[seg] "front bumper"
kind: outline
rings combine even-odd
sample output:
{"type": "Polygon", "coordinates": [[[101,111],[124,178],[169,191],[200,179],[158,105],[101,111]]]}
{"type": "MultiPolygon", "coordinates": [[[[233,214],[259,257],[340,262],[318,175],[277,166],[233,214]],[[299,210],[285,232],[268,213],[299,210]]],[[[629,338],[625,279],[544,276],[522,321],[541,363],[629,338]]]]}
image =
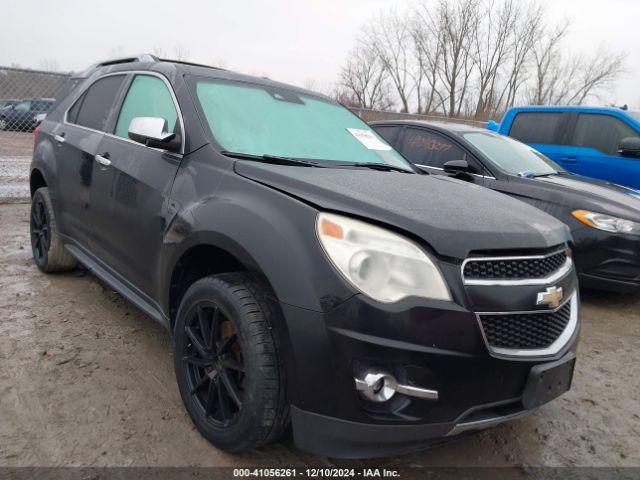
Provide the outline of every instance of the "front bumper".
{"type": "MultiPolygon", "coordinates": [[[[291,360],[289,372],[294,440],[299,447],[317,454],[339,457],[372,457],[415,450],[528,413],[522,402],[523,393],[532,367],[558,360],[575,351],[579,329],[576,325],[566,343],[555,354],[535,357],[522,356],[510,358],[490,352],[476,314],[459,305],[470,305],[474,311],[496,311],[496,293],[487,288],[478,291],[460,288],[452,290],[457,303],[410,299],[386,306],[358,294],[328,313],[313,312],[286,305],[281,306],[289,327],[291,360]],[[399,383],[435,390],[439,393],[436,401],[398,394],[383,404],[376,404],[363,399],[356,389],[354,378],[366,368],[380,368],[393,374],[399,383]]],[[[510,287],[509,301],[534,298],[541,286],[510,287]]],[[[574,273],[559,282],[568,294],[578,290],[574,273]]]]}
{"type": "Polygon", "coordinates": [[[502,413],[488,414],[483,418],[440,423],[391,425],[355,422],[316,414],[293,407],[291,411],[294,439],[297,446],[305,451],[334,458],[372,458],[389,455],[409,453],[432,447],[499,424],[525,416],[533,410],[515,410],[510,413],[502,413]]]}
{"type": "Polygon", "coordinates": [[[585,227],[572,230],[575,245],[574,252],[574,257],[578,272],[581,287],[620,292],[628,292],[640,289],[640,238],[636,236],[616,234],[585,227]]]}

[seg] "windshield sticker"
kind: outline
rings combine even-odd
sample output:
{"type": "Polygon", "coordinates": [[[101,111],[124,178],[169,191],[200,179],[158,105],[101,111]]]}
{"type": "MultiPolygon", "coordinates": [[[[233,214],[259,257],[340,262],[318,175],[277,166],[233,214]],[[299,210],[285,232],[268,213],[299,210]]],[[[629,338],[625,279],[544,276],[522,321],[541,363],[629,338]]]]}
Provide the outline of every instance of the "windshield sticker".
{"type": "Polygon", "coordinates": [[[371,130],[351,128],[347,128],[348,131],[369,150],[386,151],[392,150],[391,146],[385,143],[375,136],[371,130]]]}

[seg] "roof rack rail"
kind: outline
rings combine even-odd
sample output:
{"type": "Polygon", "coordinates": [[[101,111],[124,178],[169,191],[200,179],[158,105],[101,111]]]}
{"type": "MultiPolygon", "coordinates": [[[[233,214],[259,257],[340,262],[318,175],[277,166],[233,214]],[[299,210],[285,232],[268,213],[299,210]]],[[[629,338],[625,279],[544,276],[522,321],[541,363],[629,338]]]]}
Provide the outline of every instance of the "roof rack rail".
{"type": "Polygon", "coordinates": [[[149,54],[141,54],[118,58],[100,62],[94,65],[94,69],[96,67],[106,66],[124,63],[141,62],[151,62],[158,61],[158,58],[153,55],[149,54]]]}
{"type": "Polygon", "coordinates": [[[158,58],[157,61],[173,63],[177,63],[178,64],[199,67],[210,68],[212,69],[224,71],[228,71],[227,69],[220,67],[198,63],[183,60],[179,60],[163,58],[158,58]]]}
{"type": "Polygon", "coordinates": [[[90,72],[97,68],[107,66],[127,63],[140,62],[155,62],[159,60],[157,57],[151,54],[143,54],[133,55],[125,57],[117,58],[95,63],[77,76],[84,77],[88,76],[90,72]]]}

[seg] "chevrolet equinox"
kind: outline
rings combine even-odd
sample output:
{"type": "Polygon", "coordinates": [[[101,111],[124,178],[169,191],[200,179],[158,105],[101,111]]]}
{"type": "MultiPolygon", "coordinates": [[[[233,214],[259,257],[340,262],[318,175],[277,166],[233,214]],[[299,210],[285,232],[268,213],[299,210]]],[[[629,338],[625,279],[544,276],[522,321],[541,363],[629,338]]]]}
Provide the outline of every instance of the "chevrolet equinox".
{"type": "Polygon", "coordinates": [[[296,445],[310,452],[337,457],[370,457],[418,449],[526,414],[570,389],[578,334],[578,292],[567,227],[542,211],[498,193],[451,178],[420,173],[357,116],[325,96],[262,78],[145,55],[97,64],[69,81],[66,91],[36,131],[30,182],[32,200],[30,228],[34,261],[43,272],[69,271],[79,262],[172,332],[175,374],[185,408],[201,434],[222,450],[239,452],[279,439],[290,425],[296,445]]]}

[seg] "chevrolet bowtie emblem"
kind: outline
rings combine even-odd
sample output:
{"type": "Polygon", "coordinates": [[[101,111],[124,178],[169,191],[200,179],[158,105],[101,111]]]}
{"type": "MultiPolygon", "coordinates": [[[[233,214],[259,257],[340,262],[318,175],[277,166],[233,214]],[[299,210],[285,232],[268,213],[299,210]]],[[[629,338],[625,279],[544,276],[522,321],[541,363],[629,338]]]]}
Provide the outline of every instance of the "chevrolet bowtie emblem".
{"type": "Polygon", "coordinates": [[[553,308],[559,307],[561,302],[563,298],[563,290],[561,286],[560,288],[553,286],[555,287],[548,287],[545,292],[540,292],[537,294],[537,298],[536,305],[547,305],[553,308]]]}

